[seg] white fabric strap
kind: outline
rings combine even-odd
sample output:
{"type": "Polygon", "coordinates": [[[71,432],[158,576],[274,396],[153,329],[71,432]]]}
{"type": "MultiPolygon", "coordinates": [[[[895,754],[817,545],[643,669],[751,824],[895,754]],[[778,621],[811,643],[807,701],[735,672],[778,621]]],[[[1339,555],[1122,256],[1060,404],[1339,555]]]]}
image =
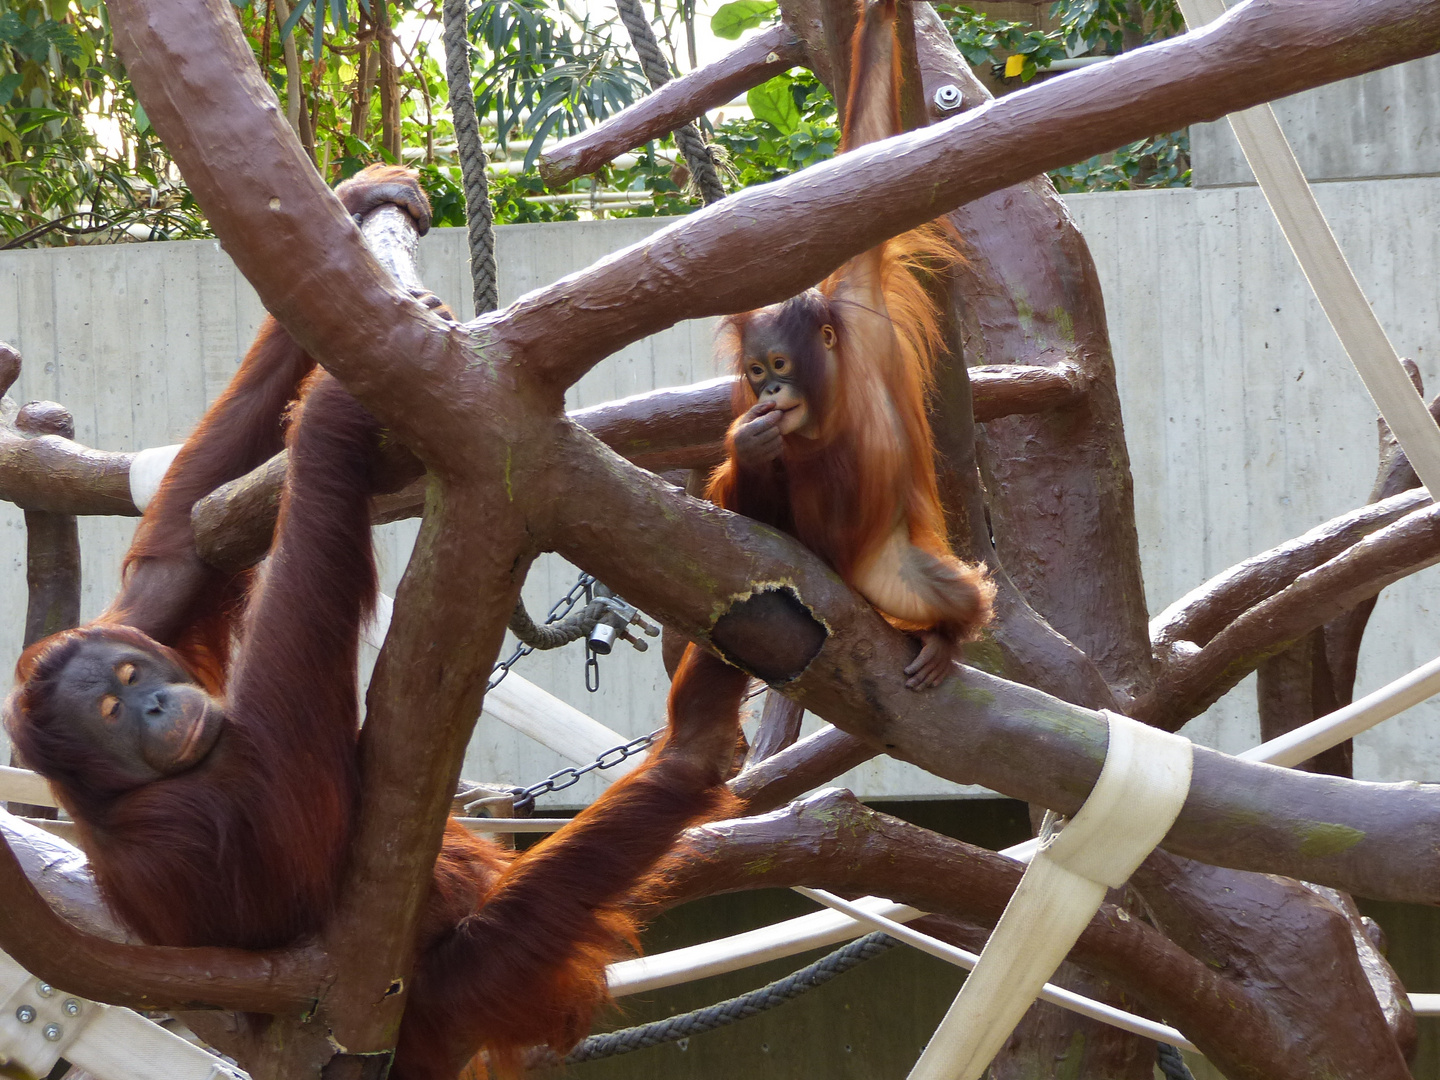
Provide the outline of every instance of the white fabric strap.
{"type": "Polygon", "coordinates": [[[1101,905],[1108,888],[1120,886],[1166,834],[1181,810],[1190,785],[1194,753],[1189,740],[1107,711],[1109,734],[1106,758],[1096,785],[1077,815],[1057,831],[1054,817],[1048,814],[1039,849],[960,992],[910,1074],[910,1080],[978,1080],[1101,905]]]}
{"type": "Polygon", "coordinates": [[[63,992],[34,978],[9,956],[0,952],[0,1063],[19,1067],[29,1073],[42,1076],[52,1070],[61,1057],[101,1080],[241,1080],[243,1075],[218,1058],[133,1011],[91,1001],[63,992]]]}
{"type": "MultiPolygon", "coordinates": [[[[1327,317],[1374,402],[1405,451],[1420,479],[1431,492],[1440,491],[1440,431],[1408,376],[1329,227],[1271,106],[1267,104],[1229,115],[1229,121],[1265,197],[1327,317]]],[[[1225,15],[1225,0],[1178,0],[1187,24],[1194,30],[1225,15]]]]}
{"type": "Polygon", "coordinates": [[[129,471],[129,484],[132,500],[137,508],[143,512],[157,491],[168,469],[181,449],[181,444],[140,450],[133,455],[129,471]]]}

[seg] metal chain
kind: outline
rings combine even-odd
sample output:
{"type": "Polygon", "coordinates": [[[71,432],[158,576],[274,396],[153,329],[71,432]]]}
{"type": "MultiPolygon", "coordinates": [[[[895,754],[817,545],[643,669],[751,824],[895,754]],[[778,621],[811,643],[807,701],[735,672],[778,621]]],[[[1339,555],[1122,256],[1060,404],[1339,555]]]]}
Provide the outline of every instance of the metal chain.
{"type": "MultiPolygon", "coordinates": [[[[593,576],[582,572],[574,585],[550,610],[545,620],[546,625],[559,621],[569,615],[582,598],[589,604],[595,580],[593,576]]],[[[531,646],[520,643],[510,657],[495,664],[493,668],[487,684],[487,692],[494,689],[509,673],[514,664],[524,657],[536,650],[531,646]]]]}
{"type": "Polygon", "coordinates": [[[603,751],[592,763],[576,767],[568,766],[525,788],[512,788],[514,812],[519,815],[533,807],[537,797],[574,786],[584,775],[597,770],[610,769],[647,750],[663,735],[666,729],[662,727],[623,744],[603,751]]]}

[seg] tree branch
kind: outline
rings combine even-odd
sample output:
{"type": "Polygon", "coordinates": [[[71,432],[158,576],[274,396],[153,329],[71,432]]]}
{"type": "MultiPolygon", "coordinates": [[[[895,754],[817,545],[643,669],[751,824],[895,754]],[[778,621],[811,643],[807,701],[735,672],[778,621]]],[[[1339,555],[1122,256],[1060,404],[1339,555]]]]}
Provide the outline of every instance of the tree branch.
{"type": "Polygon", "coordinates": [[[35,889],[8,843],[0,836],[0,948],[39,978],[90,999],[142,1009],[200,1009],[217,1008],[266,1013],[301,1013],[309,1010],[322,992],[327,959],[317,949],[302,947],[284,951],[256,952],[212,947],[191,949],[124,944],[80,930],[58,915],[35,889]]]}
{"type": "Polygon", "coordinates": [[[1292,583],[1295,579],[1343,553],[1363,538],[1432,503],[1424,489],[1413,489],[1355,509],[1314,528],[1302,535],[1234,565],[1177,600],[1151,622],[1151,636],[1157,656],[1163,664],[1208,644],[1214,636],[1245,612],[1292,583]]]}
{"type": "MultiPolygon", "coordinates": [[[[872,811],[846,792],[831,789],[767,815],[716,823],[689,830],[660,869],[655,906],[669,907],[693,898],[757,888],[805,885],[850,894],[872,894],[985,927],[994,926],[1018,883],[1024,867],[1010,859],[872,811]]],[[[1072,952],[1071,961],[1120,984],[1139,997],[1150,1010],[1175,1022],[1227,1075],[1242,1080],[1302,1080],[1312,1074],[1297,1069],[1293,1049],[1268,1009],[1269,984],[1249,987],[1196,960],[1151,927],[1107,903],[1085,929],[1072,952]]]]}
{"type": "MultiPolygon", "coordinates": [[[[1419,493],[1423,506],[1362,538],[1324,563],[1295,577],[1290,583],[1238,615],[1198,651],[1176,652],[1152,692],[1136,703],[1132,716],[1173,730],[1208,707],[1265,659],[1307,632],[1340,615],[1390,584],[1440,561],[1440,510],[1421,489],[1419,493]]],[[[1416,497],[1413,492],[1362,509],[1373,510],[1416,497]]]]}
{"type": "Polygon", "coordinates": [[[674,80],[596,126],[556,145],[538,159],[539,174],[553,188],[599,169],[627,151],[664,136],[708,111],[728,103],[733,97],[802,62],[803,53],[797,40],[784,25],[776,25],[754,36],[722,59],[674,80]]]}
{"type": "Polygon", "coordinates": [[[682,319],[745,310],[797,293],[855,254],[949,209],[1052,168],[1138,139],[1440,49],[1438,0],[1250,0],[1206,28],[1040,84],[939,124],[867,146],[769,185],[749,189],[671,226],[629,249],[518,301],[495,328],[528,368],[557,389],[569,386],[604,356],[682,319]]]}
{"type": "MultiPolygon", "coordinates": [[[[539,545],[559,552],[677,631],[710,646],[850,734],[946,779],[988,788],[1071,815],[1077,810],[1099,774],[1108,734],[1102,715],[963,666],[940,689],[922,694],[904,689],[902,670],[917,649],[803,548],[777,531],[697,501],[628,465],[576,427],[561,423],[554,448],[543,454],[556,468],[525,491],[554,516],[532,522],[539,545]],[[562,497],[580,489],[585,499],[562,497]]],[[[1369,784],[1243,762],[1197,746],[1192,794],[1164,846],[1178,854],[1233,868],[1293,876],[1368,896],[1429,902],[1440,898],[1440,868],[1412,855],[1440,839],[1440,786],[1369,784]]]]}
{"type": "Polygon", "coordinates": [[[1075,406],[1084,398],[1087,381],[1078,365],[1067,360],[1051,366],[998,365],[969,368],[974,398],[974,417],[977,422],[985,422],[1017,414],[1043,413],[1075,406]]]}
{"type": "MultiPolygon", "coordinates": [[[[366,697],[367,715],[359,746],[363,801],[336,917],[323,937],[337,958],[337,981],[326,1008],[336,1040],[352,1053],[388,1050],[406,997],[392,987],[408,984],[420,911],[433,886],[433,869],[475,718],[480,715],[487,680],[534,553],[523,515],[496,474],[480,489],[459,489],[432,482],[421,534],[396,596],[395,615],[366,697]]],[[[493,469],[506,468],[504,447],[487,446],[493,469]]],[[[525,490],[533,481],[522,473],[512,478],[516,489],[525,490]]]]}

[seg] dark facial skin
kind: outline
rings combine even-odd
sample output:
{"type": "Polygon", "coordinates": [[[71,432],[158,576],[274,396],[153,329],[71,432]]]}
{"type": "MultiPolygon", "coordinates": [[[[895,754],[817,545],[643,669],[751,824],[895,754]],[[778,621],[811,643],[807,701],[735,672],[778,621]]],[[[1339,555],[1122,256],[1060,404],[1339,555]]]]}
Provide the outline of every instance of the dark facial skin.
{"type": "Polygon", "coordinates": [[[89,741],[103,750],[120,778],[137,786],[185,771],[203,760],[215,745],[225,720],[221,706],[165,657],[127,644],[105,641],[86,641],[65,666],[50,702],[51,707],[83,731],[89,741]]]}
{"type": "MultiPolygon", "coordinates": [[[[767,312],[760,312],[746,327],[742,342],[746,377],[758,402],[740,418],[733,435],[734,450],[743,464],[756,465],[773,460],[781,454],[781,437],[792,434],[812,438],[817,436],[809,403],[795,380],[797,372],[792,355],[792,345],[767,312]]],[[[834,350],[836,332],[826,324],[819,329],[825,349],[834,350]]]]}

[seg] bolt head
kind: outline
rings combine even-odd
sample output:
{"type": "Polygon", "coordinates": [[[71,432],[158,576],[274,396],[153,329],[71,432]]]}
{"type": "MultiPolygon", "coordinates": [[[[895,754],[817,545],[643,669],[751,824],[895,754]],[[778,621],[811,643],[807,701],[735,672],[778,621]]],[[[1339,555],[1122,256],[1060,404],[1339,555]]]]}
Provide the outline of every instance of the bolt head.
{"type": "Polygon", "coordinates": [[[45,1039],[52,1042],[58,1041],[63,1034],[63,1029],[57,1024],[52,1023],[46,1025],[43,1029],[42,1033],[45,1039]]]}
{"type": "Polygon", "coordinates": [[[48,984],[43,982],[39,982],[36,987],[36,991],[39,996],[46,998],[53,996],[54,992],[53,987],[48,984]]]}
{"type": "Polygon", "coordinates": [[[963,100],[961,92],[958,87],[953,84],[945,84],[936,89],[933,99],[936,106],[942,111],[952,111],[960,106],[963,100]]]}
{"type": "Polygon", "coordinates": [[[37,1014],[35,1009],[29,1005],[21,1005],[16,1010],[15,1014],[18,1021],[23,1024],[27,1024],[32,1023],[35,1019],[37,1014]]]}
{"type": "Polygon", "coordinates": [[[81,1004],[77,999],[69,998],[64,1003],[62,1007],[64,1012],[68,1015],[73,1017],[78,1015],[81,1011],[81,1004]]]}

